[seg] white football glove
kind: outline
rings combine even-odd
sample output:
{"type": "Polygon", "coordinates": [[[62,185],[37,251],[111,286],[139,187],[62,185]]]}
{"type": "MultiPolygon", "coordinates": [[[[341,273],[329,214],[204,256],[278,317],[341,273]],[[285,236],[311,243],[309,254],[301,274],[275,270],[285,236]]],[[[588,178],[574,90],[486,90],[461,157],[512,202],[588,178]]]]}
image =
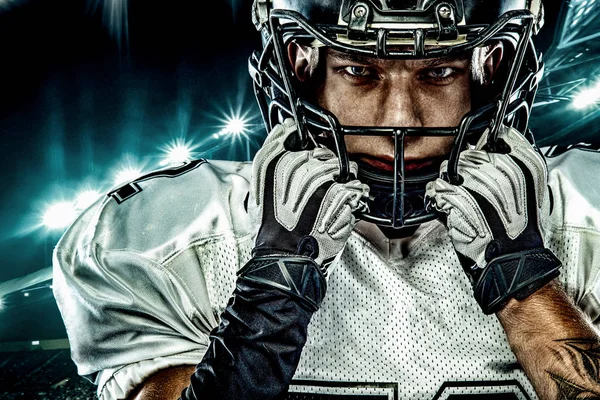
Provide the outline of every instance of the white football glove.
{"type": "MultiPolygon", "coordinates": [[[[541,219],[548,213],[547,170],[544,159],[519,132],[511,128],[503,128],[499,135],[499,143],[503,153],[493,153],[485,150],[485,134],[475,150],[465,150],[459,155],[458,172],[462,179],[461,184],[453,185],[441,178],[427,184],[426,193],[430,206],[447,215],[446,224],[450,237],[461,262],[475,289],[475,296],[484,311],[489,314],[498,310],[512,297],[520,299],[525,298],[557,276],[560,263],[552,253],[543,246],[541,219]]],[[[441,165],[441,171],[447,171],[447,161],[441,165]]]]}
{"type": "MultiPolygon", "coordinates": [[[[368,186],[354,179],[346,183],[339,183],[335,180],[339,171],[337,156],[328,148],[315,148],[310,150],[294,151],[288,148],[297,134],[294,120],[290,118],[275,127],[269,135],[254,159],[252,185],[250,192],[250,209],[261,224],[253,252],[253,256],[293,255],[308,256],[317,262],[326,277],[329,265],[342,250],[356,223],[353,213],[365,205],[362,199],[368,195],[368,186]]],[[[357,175],[357,163],[351,163],[351,174],[357,175]]]]}

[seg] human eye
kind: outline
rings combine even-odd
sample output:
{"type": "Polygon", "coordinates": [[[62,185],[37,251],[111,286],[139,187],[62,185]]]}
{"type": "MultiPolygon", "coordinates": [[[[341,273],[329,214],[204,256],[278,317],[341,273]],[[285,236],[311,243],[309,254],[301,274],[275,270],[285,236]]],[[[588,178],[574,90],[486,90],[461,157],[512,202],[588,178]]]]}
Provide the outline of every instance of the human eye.
{"type": "Polygon", "coordinates": [[[457,69],[452,67],[436,67],[425,70],[420,77],[424,80],[430,81],[431,83],[440,84],[449,83],[458,73],[457,69]]]}
{"type": "Polygon", "coordinates": [[[371,68],[365,66],[355,65],[350,66],[346,66],[341,68],[341,72],[347,76],[355,79],[368,78],[374,78],[376,75],[375,71],[371,68]]]}

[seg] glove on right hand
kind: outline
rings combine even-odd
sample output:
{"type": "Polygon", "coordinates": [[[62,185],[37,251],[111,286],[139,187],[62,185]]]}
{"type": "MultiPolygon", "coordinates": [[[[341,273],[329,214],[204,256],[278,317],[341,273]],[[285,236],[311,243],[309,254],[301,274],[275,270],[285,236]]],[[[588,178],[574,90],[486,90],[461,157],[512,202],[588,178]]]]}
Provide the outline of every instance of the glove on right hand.
{"type": "MultiPolygon", "coordinates": [[[[289,146],[297,132],[294,120],[290,118],[275,127],[269,135],[254,159],[252,185],[250,192],[250,209],[261,224],[253,252],[253,256],[290,255],[308,256],[317,262],[326,277],[328,266],[342,250],[356,223],[353,213],[364,206],[363,197],[368,195],[368,186],[355,179],[346,183],[339,183],[335,180],[339,170],[337,156],[328,148],[317,148],[310,150],[290,151],[289,146]]],[[[351,163],[351,174],[357,175],[357,163],[351,163]]]]}

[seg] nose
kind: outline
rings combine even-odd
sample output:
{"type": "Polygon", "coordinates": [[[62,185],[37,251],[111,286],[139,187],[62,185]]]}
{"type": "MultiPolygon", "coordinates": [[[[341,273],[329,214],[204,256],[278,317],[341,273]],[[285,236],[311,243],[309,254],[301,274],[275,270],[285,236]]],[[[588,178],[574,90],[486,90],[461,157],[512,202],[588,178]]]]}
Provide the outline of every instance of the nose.
{"type": "Polygon", "coordinates": [[[404,127],[423,127],[422,108],[415,90],[415,85],[409,78],[400,74],[393,76],[386,80],[381,94],[382,96],[378,110],[378,124],[381,126],[404,127]]]}

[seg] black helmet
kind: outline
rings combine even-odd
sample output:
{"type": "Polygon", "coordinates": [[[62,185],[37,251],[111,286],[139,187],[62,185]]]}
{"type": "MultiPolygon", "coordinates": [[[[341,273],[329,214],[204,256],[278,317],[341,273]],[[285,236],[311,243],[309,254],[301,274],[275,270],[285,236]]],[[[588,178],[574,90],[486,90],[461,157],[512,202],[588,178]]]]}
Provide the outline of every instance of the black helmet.
{"type": "Polygon", "coordinates": [[[542,27],[544,18],[541,0],[255,0],[253,6],[253,22],[262,35],[263,48],[250,56],[249,68],[258,102],[267,131],[287,117],[294,117],[298,125],[300,143],[307,144],[324,136],[332,139],[328,146],[337,153],[340,163],[339,181],[350,180],[349,158],[344,141],[345,135],[378,135],[394,137],[396,147],[394,174],[369,168],[359,168],[359,179],[370,186],[369,208],[361,214],[361,218],[382,226],[398,228],[419,224],[436,218],[437,214],[424,205],[425,185],[440,176],[438,170],[411,176],[404,171],[404,138],[410,136],[454,136],[454,146],[448,157],[447,179],[454,183],[460,180],[457,172],[458,156],[468,143],[473,143],[488,129],[488,146],[494,150],[499,128],[503,125],[513,127],[533,141],[527,126],[538,83],[543,73],[541,56],[534,47],[533,37],[542,27]],[[287,45],[292,41],[302,41],[326,46],[338,51],[364,56],[391,59],[411,59],[434,58],[461,53],[499,41],[503,42],[510,55],[501,67],[501,75],[487,97],[474,93],[475,102],[458,126],[450,128],[350,126],[341,125],[335,115],[303,97],[287,57],[287,45]]]}

